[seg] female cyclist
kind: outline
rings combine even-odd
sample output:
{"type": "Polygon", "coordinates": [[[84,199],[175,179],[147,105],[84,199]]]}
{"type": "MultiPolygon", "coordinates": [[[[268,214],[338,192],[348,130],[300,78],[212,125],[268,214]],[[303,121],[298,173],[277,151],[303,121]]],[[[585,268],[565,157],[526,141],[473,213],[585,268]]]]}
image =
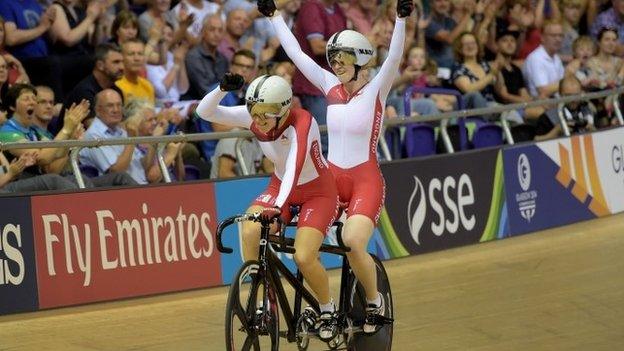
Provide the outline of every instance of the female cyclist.
{"type": "MultiPolygon", "coordinates": [[[[285,224],[291,220],[290,205],[300,206],[298,226],[295,238],[295,260],[304,277],[316,295],[320,305],[319,336],[323,341],[334,337],[337,331],[337,324],[334,303],[330,296],[327,273],[318,258],[318,251],[329,228],[334,222],[338,209],[338,197],[335,182],[321,151],[319,130],[316,122],[306,110],[291,108],[292,92],[290,85],[281,77],[264,75],[253,80],[246,92],[246,106],[225,107],[217,105],[227,92],[239,90],[244,84],[244,77],[227,73],[217,88],[206,95],[195,110],[202,119],[226,125],[250,129],[259,141],[265,156],[275,164],[275,170],[268,187],[248,208],[247,213],[260,212],[263,219],[269,220],[280,216],[285,224]]],[[[257,259],[261,229],[259,223],[247,221],[243,225],[243,255],[245,260],[257,259]]]]}
{"type": "Polygon", "coordinates": [[[372,234],[384,201],[385,185],[377,160],[377,144],[382,123],[382,113],[386,99],[399,68],[403,52],[406,27],[405,19],[413,10],[412,0],[398,0],[396,20],[388,56],[375,77],[370,82],[365,70],[374,53],[371,43],[361,34],[351,30],[344,30],[333,35],[326,43],[326,56],[334,74],[323,69],[305,54],[282,18],[277,12],[273,0],[258,0],[258,11],[271,19],[284,50],[307,79],[323,92],[327,99],[327,123],[329,140],[328,161],[335,178],[341,202],[348,203],[347,218],[343,231],[344,243],[352,249],[347,255],[354,273],[365,289],[367,301],[367,316],[363,329],[367,334],[377,331],[376,320],[385,313],[384,301],[377,289],[377,282],[374,262],[365,249],[372,234]]]}

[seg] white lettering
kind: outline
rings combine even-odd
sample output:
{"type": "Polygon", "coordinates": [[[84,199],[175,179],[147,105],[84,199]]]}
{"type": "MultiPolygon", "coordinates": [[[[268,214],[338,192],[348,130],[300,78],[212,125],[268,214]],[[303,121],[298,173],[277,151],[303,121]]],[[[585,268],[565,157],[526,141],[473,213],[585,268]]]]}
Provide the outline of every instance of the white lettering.
{"type": "Polygon", "coordinates": [[[458,202],[459,212],[462,224],[466,230],[471,230],[475,227],[476,223],[476,218],[474,214],[471,215],[470,218],[467,217],[464,208],[466,206],[474,204],[475,199],[471,181],[467,174],[462,174],[459,180],[458,189],[458,202]]]}
{"type": "Polygon", "coordinates": [[[6,224],[3,229],[0,241],[0,252],[4,252],[6,259],[0,259],[0,285],[10,284],[18,286],[23,282],[25,274],[25,264],[23,256],[21,252],[18,248],[22,248],[21,229],[20,225],[6,224]],[[9,263],[11,261],[17,264],[19,271],[14,275],[10,268],[9,263]],[[17,245],[13,247],[9,241],[9,236],[11,233],[14,237],[17,245]]]}
{"type": "Polygon", "coordinates": [[[441,182],[436,178],[435,178],[430,181],[428,193],[432,208],[439,218],[439,222],[437,224],[434,222],[431,223],[431,228],[433,232],[437,237],[443,234],[444,228],[445,219],[444,215],[444,211],[442,207],[438,201],[435,198],[434,190],[440,191],[442,186],[441,182]]]}
{"type": "Polygon", "coordinates": [[[61,223],[60,218],[56,215],[43,215],[42,217],[44,228],[44,234],[46,245],[46,253],[48,272],[48,276],[54,276],[56,275],[54,263],[54,254],[52,246],[53,242],[59,242],[58,238],[52,231],[51,227],[51,223],[61,223]]]}
{"type": "Polygon", "coordinates": [[[204,250],[203,251],[203,255],[206,257],[210,257],[212,254],[214,246],[212,233],[209,227],[210,220],[210,216],[209,214],[204,212],[201,215],[200,221],[201,223],[202,232],[208,244],[208,248],[204,250]]]}
{"type": "Polygon", "coordinates": [[[455,189],[456,184],[455,179],[450,176],[447,176],[444,181],[444,188],[443,192],[444,198],[445,203],[448,209],[451,211],[453,220],[451,221],[447,219],[446,222],[446,228],[448,232],[452,233],[456,233],[459,227],[459,220],[457,207],[455,203],[449,194],[449,189],[455,189]]]}
{"type": "Polygon", "coordinates": [[[112,260],[108,259],[107,245],[106,238],[113,236],[111,232],[107,230],[104,223],[104,219],[107,218],[114,219],[112,212],[108,210],[100,210],[96,211],[96,215],[98,222],[98,227],[99,237],[102,268],[106,270],[110,269],[114,269],[118,267],[118,259],[112,260]]]}
{"type": "Polygon", "coordinates": [[[190,251],[192,257],[196,259],[201,258],[202,254],[201,250],[197,250],[195,246],[195,242],[198,236],[199,232],[199,219],[196,214],[193,213],[188,216],[187,227],[188,242],[190,251]]]}

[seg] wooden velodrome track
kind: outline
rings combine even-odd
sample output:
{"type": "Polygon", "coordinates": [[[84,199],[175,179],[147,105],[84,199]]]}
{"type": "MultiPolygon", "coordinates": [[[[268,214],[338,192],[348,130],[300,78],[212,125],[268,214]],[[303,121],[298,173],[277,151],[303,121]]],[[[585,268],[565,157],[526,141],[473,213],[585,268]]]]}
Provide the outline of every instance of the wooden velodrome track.
{"type": "MultiPolygon", "coordinates": [[[[396,309],[394,350],[624,350],[624,214],[514,238],[392,261],[386,263],[392,284],[396,309]]],[[[0,350],[224,350],[223,323],[227,288],[215,288],[107,303],[0,317],[0,350]]],[[[337,291],[337,272],[332,272],[332,287],[337,291]]],[[[295,350],[294,346],[283,341],[281,350],[295,350]]]]}

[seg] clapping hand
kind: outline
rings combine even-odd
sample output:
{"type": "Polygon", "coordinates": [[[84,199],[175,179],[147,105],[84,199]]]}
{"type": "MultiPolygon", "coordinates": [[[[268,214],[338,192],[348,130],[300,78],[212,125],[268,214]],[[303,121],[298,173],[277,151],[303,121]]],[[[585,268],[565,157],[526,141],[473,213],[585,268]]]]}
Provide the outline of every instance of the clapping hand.
{"type": "Polygon", "coordinates": [[[69,136],[73,134],[76,128],[89,114],[89,110],[90,104],[88,100],[84,99],[78,104],[73,103],[65,112],[63,129],[62,131],[69,136]]]}
{"type": "Polygon", "coordinates": [[[20,157],[13,160],[10,164],[8,168],[8,173],[12,175],[12,176],[16,176],[22,173],[24,169],[31,166],[35,164],[38,155],[36,151],[32,152],[27,152],[23,153],[20,157]]]}

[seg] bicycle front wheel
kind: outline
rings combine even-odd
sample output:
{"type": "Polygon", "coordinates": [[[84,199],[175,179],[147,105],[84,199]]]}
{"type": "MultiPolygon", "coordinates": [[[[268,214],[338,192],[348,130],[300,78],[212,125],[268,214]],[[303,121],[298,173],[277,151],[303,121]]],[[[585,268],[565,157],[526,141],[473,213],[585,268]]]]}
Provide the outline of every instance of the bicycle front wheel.
{"type": "MultiPolygon", "coordinates": [[[[393,327],[393,323],[382,325],[376,333],[369,335],[362,332],[355,333],[348,349],[352,351],[388,351],[392,349],[393,327]]],[[[362,326],[366,316],[366,307],[367,305],[365,291],[363,287],[351,271],[348,281],[349,283],[348,288],[349,300],[347,304],[347,314],[354,322],[355,326],[362,326]]],[[[371,254],[374,261],[376,269],[378,290],[381,294],[384,300],[385,306],[385,311],[384,316],[390,318],[394,318],[393,309],[393,302],[389,280],[384,267],[381,262],[376,256],[371,254]]]]}
{"type": "Polygon", "coordinates": [[[259,269],[258,261],[248,261],[240,268],[231,285],[226,306],[225,335],[227,351],[257,351],[266,350],[277,351],[279,347],[279,315],[275,292],[271,286],[264,286],[268,283],[264,275],[259,269]]]}

